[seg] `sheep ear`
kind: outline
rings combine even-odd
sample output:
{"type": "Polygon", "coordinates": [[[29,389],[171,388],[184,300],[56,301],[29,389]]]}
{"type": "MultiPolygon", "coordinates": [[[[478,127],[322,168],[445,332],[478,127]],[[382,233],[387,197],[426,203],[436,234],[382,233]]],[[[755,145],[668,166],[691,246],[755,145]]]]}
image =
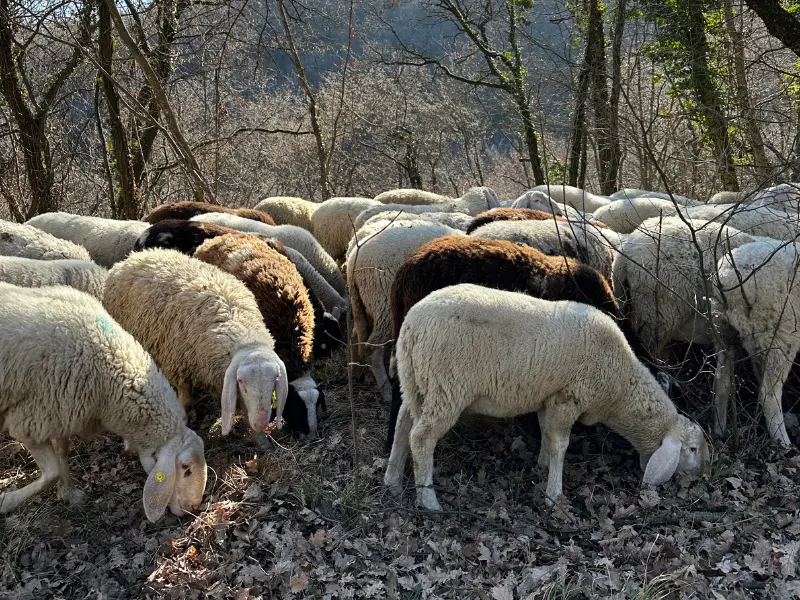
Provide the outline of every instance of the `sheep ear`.
{"type": "Polygon", "coordinates": [[[146,516],[152,523],[160,519],[173,494],[176,478],[176,460],[179,444],[173,440],[163,447],[153,469],[150,471],[143,490],[143,502],[146,516]]]}
{"type": "Polygon", "coordinates": [[[661,485],[670,479],[677,468],[680,459],[681,443],[670,436],[666,436],[661,445],[648,460],[644,475],[643,483],[653,485],[661,485]]]}
{"type": "Polygon", "coordinates": [[[228,435],[232,429],[234,417],[237,405],[238,395],[238,383],[237,374],[240,360],[234,359],[226,370],[221,397],[221,413],[222,435],[228,435]]]}

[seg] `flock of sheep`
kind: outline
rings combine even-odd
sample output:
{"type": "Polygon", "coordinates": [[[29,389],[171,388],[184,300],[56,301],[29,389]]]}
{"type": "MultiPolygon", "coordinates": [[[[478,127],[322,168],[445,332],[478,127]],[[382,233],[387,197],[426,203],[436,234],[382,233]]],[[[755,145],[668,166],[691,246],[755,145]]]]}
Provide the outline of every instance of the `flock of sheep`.
{"type": "Polygon", "coordinates": [[[268,198],[252,209],[234,209],[191,201],[159,206],[140,221],[121,221],[62,213],[43,214],[23,224],[0,221],[0,425],[30,450],[41,476],[25,487],[0,494],[0,514],[56,483],[63,501],[82,501],[68,471],[69,438],[107,430],[122,437],[148,473],[142,494],[146,516],[155,522],[167,507],[177,516],[200,508],[207,472],[202,438],[189,427],[186,414],[194,388],[205,389],[220,401],[222,434],[230,433],[237,408],[243,410],[258,445],[283,422],[299,438],[315,438],[326,397],[311,376],[313,361],[330,357],[349,335],[354,360],[368,364],[389,412],[385,485],[400,494],[407,455],[412,454],[418,504],[439,510],[432,478],[434,446],[466,411],[504,418],[537,411],[542,436],[539,464],[548,469],[547,500],[554,503],[561,496],[563,464],[573,423],[603,423],[629,440],[639,453],[645,482],[659,486],[677,472],[704,469],[710,453],[701,426],[678,412],[671,399],[677,385],[669,373],[669,343],[679,341],[709,346],[716,356],[714,430],[724,435],[737,351],[743,350],[753,359],[760,382],[759,399],[772,441],[789,445],[781,404],[782,388],[800,344],[796,320],[800,297],[794,285],[800,230],[800,192],[786,184],[744,195],[718,194],[708,204],[676,195],[625,189],[607,198],[567,186],[541,186],[505,203],[488,187],[473,188],[457,199],[418,190],[392,190],[373,198],[334,198],[319,204],[291,197],[268,198]],[[349,308],[354,330],[343,327],[349,308]]]}

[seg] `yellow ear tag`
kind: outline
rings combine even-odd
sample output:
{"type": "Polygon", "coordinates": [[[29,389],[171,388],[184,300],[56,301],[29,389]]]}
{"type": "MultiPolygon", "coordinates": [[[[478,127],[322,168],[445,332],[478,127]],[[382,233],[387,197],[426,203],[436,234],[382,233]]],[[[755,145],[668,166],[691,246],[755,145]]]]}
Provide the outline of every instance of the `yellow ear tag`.
{"type": "Polygon", "coordinates": [[[165,474],[162,472],[158,472],[155,474],[155,478],[156,482],[161,483],[165,480],[165,474]]]}
{"type": "Polygon", "coordinates": [[[323,343],[321,345],[321,349],[323,350],[327,349],[327,344],[323,343]]]}
{"type": "Polygon", "coordinates": [[[275,390],[273,390],[272,395],[272,401],[271,408],[273,409],[277,409],[277,395],[275,390]]]}

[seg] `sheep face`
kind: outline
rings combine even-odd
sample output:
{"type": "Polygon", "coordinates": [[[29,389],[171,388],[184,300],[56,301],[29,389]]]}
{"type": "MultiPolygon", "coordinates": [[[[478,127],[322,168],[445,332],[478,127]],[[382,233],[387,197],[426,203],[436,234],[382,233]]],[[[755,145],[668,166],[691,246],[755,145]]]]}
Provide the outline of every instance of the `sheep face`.
{"type": "MultiPolygon", "coordinates": [[[[300,439],[316,439],[318,435],[318,410],[322,409],[323,413],[327,411],[324,393],[316,387],[316,383],[308,375],[291,382],[283,417],[288,428],[300,439]]],[[[275,416],[274,408],[271,417],[275,416]]]]}
{"type": "Polygon", "coordinates": [[[318,320],[315,327],[313,346],[313,357],[316,359],[331,358],[334,350],[341,346],[342,342],[342,329],[338,320],[330,313],[326,312],[318,320]]]}
{"type": "Polygon", "coordinates": [[[640,455],[640,463],[645,472],[644,477],[644,483],[654,485],[661,485],[670,479],[675,472],[690,472],[704,469],[708,466],[710,459],[709,449],[702,428],[695,422],[679,414],[678,425],[664,439],[660,447],[650,455],[640,455]]]}
{"type": "Polygon", "coordinates": [[[264,431],[269,424],[272,407],[276,407],[275,418],[279,429],[288,394],[288,381],[285,365],[270,348],[247,348],[236,353],[226,372],[222,395],[222,432],[224,436],[230,432],[236,407],[240,399],[247,414],[250,425],[255,431],[264,431]]]}
{"type": "Polygon", "coordinates": [[[202,502],[203,494],[207,479],[207,467],[204,455],[204,445],[202,439],[193,431],[184,426],[182,434],[174,437],[156,452],[157,459],[153,461],[143,458],[141,463],[151,465],[143,493],[143,501],[147,518],[153,522],[158,521],[167,505],[174,515],[179,516],[198,510],[202,502]]]}

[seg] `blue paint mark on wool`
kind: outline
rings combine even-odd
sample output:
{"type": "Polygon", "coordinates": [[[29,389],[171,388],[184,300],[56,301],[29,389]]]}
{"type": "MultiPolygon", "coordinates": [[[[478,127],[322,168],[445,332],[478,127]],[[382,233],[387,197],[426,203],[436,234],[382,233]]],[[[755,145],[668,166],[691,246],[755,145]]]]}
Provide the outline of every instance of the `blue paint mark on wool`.
{"type": "Polygon", "coordinates": [[[115,334],[115,324],[112,320],[105,316],[102,315],[97,317],[96,321],[99,327],[103,332],[111,334],[115,334]]]}

